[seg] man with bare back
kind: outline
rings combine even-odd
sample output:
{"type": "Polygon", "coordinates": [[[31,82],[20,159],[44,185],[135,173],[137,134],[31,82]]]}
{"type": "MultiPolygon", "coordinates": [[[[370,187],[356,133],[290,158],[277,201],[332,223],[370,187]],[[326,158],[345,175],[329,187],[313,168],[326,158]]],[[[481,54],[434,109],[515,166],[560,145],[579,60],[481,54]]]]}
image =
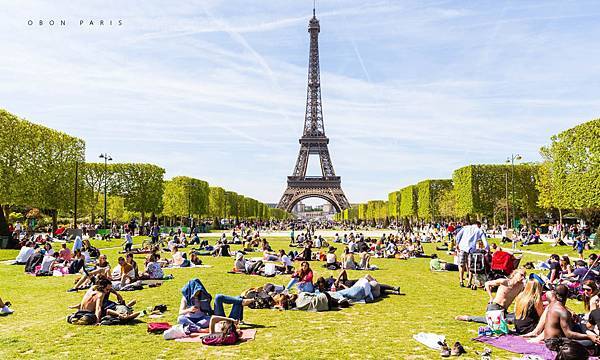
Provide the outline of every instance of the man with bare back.
{"type": "Polygon", "coordinates": [[[577,325],[573,320],[573,314],[565,307],[568,296],[568,288],[564,285],[558,285],[555,290],[555,299],[548,306],[547,316],[544,328],[544,339],[546,346],[554,350],[552,345],[557,339],[566,338],[573,340],[582,345],[593,355],[597,354],[598,346],[600,343],[600,336],[594,335],[590,335],[577,331],[577,325]]]}
{"type": "MultiPolygon", "coordinates": [[[[485,288],[489,296],[490,301],[488,303],[486,311],[503,310],[507,316],[505,316],[506,320],[510,323],[514,322],[514,314],[508,314],[507,310],[519,293],[523,292],[524,286],[524,280],[526,276],[526,273],[524,269],[515,269],[509,278],[500,279],[488,281],[485,284],[485,288]],[[493,294],[491,289],[497,286],[497,291],[495,297],[493,294]]],[[[455,318],[456,320],[486,323],[486,317],[476,316],[460,315],[455,318]]]]}

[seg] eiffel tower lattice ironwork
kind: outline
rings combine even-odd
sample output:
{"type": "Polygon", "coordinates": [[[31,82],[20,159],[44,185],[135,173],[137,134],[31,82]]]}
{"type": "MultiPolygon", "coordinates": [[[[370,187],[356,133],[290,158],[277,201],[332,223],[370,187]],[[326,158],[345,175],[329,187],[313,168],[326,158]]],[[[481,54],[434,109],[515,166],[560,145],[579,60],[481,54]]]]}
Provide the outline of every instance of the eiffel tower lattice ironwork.
{"type": "Polygon", "coordinates": [[[292,176],[288,176],[287,187],[277,207],[291,212],[294,206],[303,199],[311,197],[318,197],[329,201],[338,212],[351,206],[341,188],[341,178],[335,174],[328,148],[329,139],[325,135],[321,98],[318,35],[320,31],[319,21],[316,17],[313,8],[313,16],[309,22],[308,31],[310,35],[310,47],[306,109],[303,136],[299,139],[300,149],[292,176]],[[311,154],[319,156],[322,176],[306,176],[308,161],[311,154]]]}

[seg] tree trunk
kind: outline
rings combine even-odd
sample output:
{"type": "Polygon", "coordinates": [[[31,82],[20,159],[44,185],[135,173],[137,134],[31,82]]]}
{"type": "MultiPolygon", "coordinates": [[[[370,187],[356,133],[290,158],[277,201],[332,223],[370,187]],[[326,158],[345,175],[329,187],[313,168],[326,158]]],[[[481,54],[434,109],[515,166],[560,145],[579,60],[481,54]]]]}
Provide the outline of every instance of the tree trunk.
{"type": "Polygon", "coordinates": [[[53,209],[52,212],[52,225],[53,233],[56,232],[57,228],[57,219],[58,211],[57,209],[53,209]]]}
{"type": "Polygon", "coordinates": [[[559,220],[560,228],[561,230],[559,235],[561,240],[562,240],[564,231],[563,222],[563,218],[562,211],[559,207],[558,212],[559,210],[559,220]]]}
{"type": "Polygon", "coordinates": [[[8,215],[6,215],[8,212],[9,206],[7,205],[1,205],[0,218],[0,236],[10,236],[9,232],[8,221],[8,215]]]}

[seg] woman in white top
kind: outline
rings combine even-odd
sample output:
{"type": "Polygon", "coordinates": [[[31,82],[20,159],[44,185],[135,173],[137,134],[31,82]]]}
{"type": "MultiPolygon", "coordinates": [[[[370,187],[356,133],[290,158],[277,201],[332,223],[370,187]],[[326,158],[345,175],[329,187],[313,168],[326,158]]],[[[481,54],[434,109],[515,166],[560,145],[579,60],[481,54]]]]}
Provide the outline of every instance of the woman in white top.
{"type": "Polygon", "coordinates": [[[42,260],[40,272],[48,273],[53,270],[53,264],[55,263],[55,259],[54,254],[49,254],[51,253],[46,252],[42,260]]]}

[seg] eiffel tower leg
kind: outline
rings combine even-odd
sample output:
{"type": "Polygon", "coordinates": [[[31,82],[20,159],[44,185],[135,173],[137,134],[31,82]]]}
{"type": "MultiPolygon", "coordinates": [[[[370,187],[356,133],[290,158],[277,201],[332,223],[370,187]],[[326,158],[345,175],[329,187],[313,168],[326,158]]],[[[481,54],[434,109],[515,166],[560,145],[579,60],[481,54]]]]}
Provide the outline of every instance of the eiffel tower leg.
{"type": "Polygon", "coordinates": [[[335,176],[335,174],[327,146],[325,146],[320,148],[319,153],[320,160],[323,177],[324,176],[326,177],[335,176]]]}
{"type": "Polygon", "coordinates": [[[294,169],[293,176],[298,176],[302,177],[306,176],[306,173],[308,164],[309,154],[309,150],[307,146],[305,145],[301,145],[296,164],[294,169]]]}

